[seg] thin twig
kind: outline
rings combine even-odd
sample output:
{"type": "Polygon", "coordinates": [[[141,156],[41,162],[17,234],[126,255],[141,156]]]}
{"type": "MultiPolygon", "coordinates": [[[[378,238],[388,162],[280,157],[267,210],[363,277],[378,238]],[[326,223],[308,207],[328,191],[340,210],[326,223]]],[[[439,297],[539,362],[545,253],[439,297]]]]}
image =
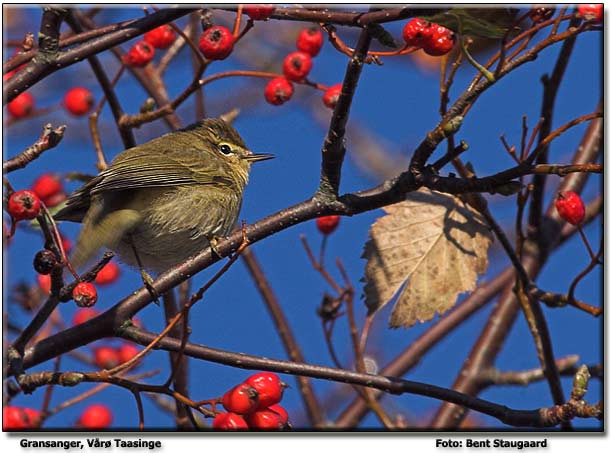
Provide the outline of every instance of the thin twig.
{"type": "Polygon", "coordinates": [[[50,123],[44,126],[41,134],[37,141],[18,155],[3,162],[3,172],[6,174],[18,169],[24,168],[31,162],[39,157],[43,152],[53,148],[59,144],[63,137],[66,128],[65,124],[54,129],[50,123]]]}

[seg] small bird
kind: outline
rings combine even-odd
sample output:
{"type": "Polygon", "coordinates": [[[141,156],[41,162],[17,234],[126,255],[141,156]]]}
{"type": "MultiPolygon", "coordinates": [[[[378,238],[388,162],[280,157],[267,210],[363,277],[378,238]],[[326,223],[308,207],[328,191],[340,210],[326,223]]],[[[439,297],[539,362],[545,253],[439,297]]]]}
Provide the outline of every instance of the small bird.
{"type": "Polygon", "coordinates": [[[197,123],[121,152],[107,168],[80,188],[68,198],[66,206],[55,215],[55,219],[79,222],[83,224],[71,261],[74,267],[81,267],[92,261],[104,247],[116,252],[121,260],[130,265],[139,267],[144,277],[148,275],[144,270],[161,273],[209,245],[213,246],[216,238],[227,235],[235,225],[241,207],[244,188],[247,184],[252,163],[273,158],[272,154],[255,154],[248,149],[239,134],[231,125],[220,119],[205,119],[197,123]]]}

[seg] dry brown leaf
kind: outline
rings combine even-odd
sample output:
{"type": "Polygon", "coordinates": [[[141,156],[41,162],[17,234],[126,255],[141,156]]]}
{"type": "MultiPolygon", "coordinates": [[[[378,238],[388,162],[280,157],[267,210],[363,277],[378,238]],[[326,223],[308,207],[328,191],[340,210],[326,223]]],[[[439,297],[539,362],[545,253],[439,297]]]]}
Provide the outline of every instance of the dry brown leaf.
{"type": "Polygon", "coordinates": [[[432,191],[424,188],[408,194],[405,201],[383,208],[387,214],[376,221],[370,229],[370,237],[365,246],[363,257],[367,260],[365,272],[365,301],[370,313],[377,311],[387,304],[403,286],[391,314],[390,326],[394,328],[401,326],[409,327],[418,322],[428,321],[437,313],[441,314],[453,306],[460,293],[474,290],[478,275],[485,272],[488,265],[487,250],[493,238],[481,214],[452,195],[432,191]]]}

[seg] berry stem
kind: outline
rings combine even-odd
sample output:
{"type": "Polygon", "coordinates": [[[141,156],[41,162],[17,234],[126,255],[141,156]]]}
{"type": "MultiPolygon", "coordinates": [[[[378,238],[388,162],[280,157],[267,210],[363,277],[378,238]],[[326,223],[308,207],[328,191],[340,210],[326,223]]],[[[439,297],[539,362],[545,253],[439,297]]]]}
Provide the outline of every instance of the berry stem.
{"type": "MultiPolygon", "coordinates": [[[[98,119],[102,109],[107,100],[106,93],[101,98],[96,108],[89,116],[89,123],[92,140],[93,141],[97,160],[96,166],[99,171],[105,170],[108,166],[108,164],[102,147],[98,125],[98,119]]],[[[112,90],[125,70],[125,65],[122,63],[114,78],[110,81],[109,90],[112,90]]]]}
{"type": "Polygon", "coordinates": [[[327,243],[328,235],[324,235],[322,239],[319,257],[319,263],[321,267],[324,267],[324,260],[326,248],[327,243]]]}
{"type": "Polygon", "coordinates": [[[44,202],[41,200],[41,208],[46,219],[50,223],[51,227],[50,228],[53,240],[60,253],[62,261],[63,261],[70,272],[74,277],[76,281],[80,281],[80,277],[71,264],[67,257],[59,231],[53,217],[48,210],[44,202]]]}
{"type": "Polygon", "coordinates": [[[310,81],[310,80],[306,78],[306,79],[303,80],[303,84],[314,88],[318,90],[320,90],[324,92],[331,88],[325,85],[310,81]]]}
{"type": "MultiPolygon", "coordinates": [[[[199,81],[199,86],[203,87],[209,83],[223,78],[230,77],[244,76],[247,77],[255,77],[272,79],[284,76],[276,73],[248,70],[230,70],[211,75],[199,81]]],[[[310,86],[321,90],[325,90],[328,88],[323,85],[305,79],[300,81],[291,81],[291,83],[310,86]]]]}
{"type": "Polygon", "coordinates": [[[581,226],[582,225],[577,225],[577,229],[587,249],[589,254],[592,261],[598,262],[598,257],[594,253],[588,240],[581,226]]]}
{"type": "Polygon", "coordinates": [[[237,10],[236,17],[234,22],[233,33],[234,38],[238,38],[240,29],[243,10],[243,5],[239,3],[237,10]]]}
{"type": "MultiPolygon", "coordinates": [[[[574,303],[575,299],[574,295],[577,285],[596,265],[600,264],[599,258],[602,254],[603,250],[603,242],[601,239],[601,246],[598,255],[593,256],[591,261],[585,269],[575,277],[569,289],[568,296],[570,303],[574,303]]],[[[579,225],[578,230],[582,233],[579,225]]]]}
{"type": "MultiPolygon", "coordinates": [[[[348,56],[352,56],[354,52],[354,49],[345,44],[336,33],[335,28],[321,23],[321,27],[328,33],[329,41],[336,50],[348,56]]],[[[368,51],[366,56],[371,57],[366,59],[366,63],[370,63],[376,60],[377,57],[386,56],[393,56],[410,54],[420,49],[419,47],[413,46],[405,45],[397,50],[389,51],[368,51]]]]}
{"type": "Polygon", "coordinates": [[[245,36],[248,31],[253,28],[254,24],[254,20],[250,19],[249,19],[246,24],[244,28],[235,38],[234,45],[245,36]]]}

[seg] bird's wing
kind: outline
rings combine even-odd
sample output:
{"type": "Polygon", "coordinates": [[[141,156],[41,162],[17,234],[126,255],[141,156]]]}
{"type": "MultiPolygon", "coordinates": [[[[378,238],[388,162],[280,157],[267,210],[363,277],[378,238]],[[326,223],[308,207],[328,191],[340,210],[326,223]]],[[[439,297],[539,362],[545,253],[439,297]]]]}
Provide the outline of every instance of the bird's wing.
{"type": "Polygon", "coordinates": [[[64,220],[80,222],[90,207],[91,196],[105,192],[127,190],[139,188],[213,184],[217,186],[228,186],[233,182],[225,176],[218,161],[205,158],[205,154],[201,150],[181,148],[180,153],[180,162],[176,157],[176,153],[170,150],[161,152],[157,147],[153,150],[150,142],[135,148],[131,148],[118,155],[113,161],[109,168],[104,171],[73,193],[68,199],[65,207],[53,216],[58,220],[64,220]]]}
{"type": "Polygon", "coordinates": [[[162,187],[184,185],[203,185],[208,184],[225,185],[231,182],[222,177],[223,173],[218,162],[212,159],[206,159],[205,154],[197,149],[180,149],[180,160],[177,159],[176,152],[155,150],[154,152],[146,145],[130,149],[120,154],[112,163],[110,167],[99,175],[95,185],[91,189],[91,195],[107,191],[113,191],[147,187],[162,187]]]}

